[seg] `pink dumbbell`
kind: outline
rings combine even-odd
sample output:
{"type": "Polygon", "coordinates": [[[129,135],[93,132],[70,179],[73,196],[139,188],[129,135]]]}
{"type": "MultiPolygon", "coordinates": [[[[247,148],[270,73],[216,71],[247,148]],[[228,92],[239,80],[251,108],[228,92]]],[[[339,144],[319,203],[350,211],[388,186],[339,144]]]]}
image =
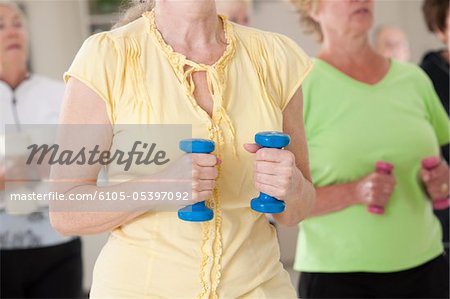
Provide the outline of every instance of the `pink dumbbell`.
{"type": "MultiPolygon", "coordinates": [[[[422,167],[427,170],[431,170],[437,167],[438,167],[442,160],[438,157],[430,157],[425,159],[422,162],[422,167]]],[[[450,205],[450,200],[447,198],[441,198],[443,199],[434,200],[433,203],[433,209],[438,210],[443,210],[447,209],[450,205]]]]}
{"type": "MultiPolygon", "coordinates": [[[[391,174],[394,167],[393,165],[387,162],[379,161],[377,161],[375,166],[376,170],[377,173],[390,175],[391,174]]],[[[375,214],[380,215],[384,214],[384,207],[375,205],[370,205],[368,208],[368,212],[375,214]]]]}

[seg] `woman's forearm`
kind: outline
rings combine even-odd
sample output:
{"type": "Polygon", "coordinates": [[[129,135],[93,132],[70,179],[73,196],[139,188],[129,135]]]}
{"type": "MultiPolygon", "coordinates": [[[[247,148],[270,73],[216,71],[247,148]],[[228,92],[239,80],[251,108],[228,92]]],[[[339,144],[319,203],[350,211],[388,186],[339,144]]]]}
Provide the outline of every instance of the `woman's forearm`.
{"type": "Polygon", "coordinates": [[[357,192],[355,191],[357,187],[355,182],[351,182],[349,183],[319,187],[316,188],[316,201],[310,217],[318,216],[327,214],[339,211],[356,204],[360,204],[361,200],[356,196],[357,192]]]}
{"type": "MultiPolygon", "coordinates": [[[[102,202],[98,204],[93,204],[91,208],[86,207],[86,211],[81,205],[88,205],[92,202],[71,202],[67,205],[65,202],[63,207],[58,203],[51,203],[50,219],[53,227],[63,235],[84,235],[95,234],[110,231],[117,227],[146,212],[144,207],[135,211],[127,210],[108,211],[108,205],[115,204],[110,202],[102,202]]],[[[74,188],[63,194],[67,198],[74,195],[82,195],[86,197],[93,196],[102,192],[109,194],[124,192],[124,183],[118,186],[102,187],[98,187],[94,185],[85,185],[74,188]]]]}
{"type": "Polygon", "coordinates": [[[111,231],[146,212],[140,211],[138,212],[50,212],[50,218],[52,226],[62,235],[67,236],[76,236],[97,234],[111,231]]]}
{"type": "Polygon", "coordinates": [[[285,200],[286,208],[284,212],[280,214],[274,214],[273,216],[276,221],[281,224],[286,226],[290,226],[297,225],[301,221],[309,216],[314,206],[316,194],[314,187],[312,183],[306,179],[302,177],[299,182],[299,186],[295,192],[291,196],[291,197],[285,200]]]}
{"type": "Polygon", "coordinates": [[[159,183],[156,181],[147,182],[140,180],[133,180],[125,183],[104,187],[99,187],[95,185],[82,185],[75,187],[63,193],[66,199],[76,195],[81,195],[85,197],[96,197],[95,202],[91,201],[77,201],[51,202],[51,208],[50,217],[53,227],[60,233],[64,235],[84,235],[95,234],[110,231],[149,211],[175,210],[179,207],[183,205],[186,201],[176,200],[151,200],[149,196],[150,192],[173,193],[179,192],[184,194],[189,191],[185,183],[173,185],[173,190],[168,190],[167,184],[159,183]],[[104,200],[107,198],[116,198],[116,200],[104,200]],[[100,193],[105,197],[100,201],[100,193]]]}

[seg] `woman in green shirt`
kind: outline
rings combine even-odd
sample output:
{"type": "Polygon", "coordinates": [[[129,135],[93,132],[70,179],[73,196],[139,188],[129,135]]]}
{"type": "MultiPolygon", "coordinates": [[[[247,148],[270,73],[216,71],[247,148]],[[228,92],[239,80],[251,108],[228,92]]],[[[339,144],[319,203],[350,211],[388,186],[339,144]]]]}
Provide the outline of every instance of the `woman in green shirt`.
{"type": "Polygon", "coordinates": [[[439,158],[439,146],[449,144],[449,124],[447,116],[427,76],[416,66],[386,59],[376,53],[369,44],[368,34],[373,22],[373,1],[292,0],[312,32],[318,33],[322,44],[312,72],[303,84],[304,100],[304,116],[309,149],[311,170],[317,194],[316,205],[311,218],[301,223],[295,269],[302,272],[299,289],[302,298],[448,298],[449,271],[441,242],[441,228],[432,210],[432,201],[448,197],[449,168],[443,160],[431,171],[422,169],[422,160],[431,157],[439,158]],[[376,161],[388,162],[394,166],[392,174],[375,172],[376,161]],[[368,207],[382,207],[383,214],[368,213],[368,207]]]}

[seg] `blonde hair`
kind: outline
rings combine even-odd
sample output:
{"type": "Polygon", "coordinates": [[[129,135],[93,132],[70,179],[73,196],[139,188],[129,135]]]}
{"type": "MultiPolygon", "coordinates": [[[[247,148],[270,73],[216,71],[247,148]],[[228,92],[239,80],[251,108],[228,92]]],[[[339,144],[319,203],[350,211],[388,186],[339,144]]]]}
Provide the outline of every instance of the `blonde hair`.
{"type": "Polygon", "coordinates": [[[323,33],[320,24],[313,19],[310,15],[313,11],[317,9],[320,0],[289,0],[296,10],[300,17],[300,22],[304,29],[304,32],[308,34],[313,34],[319,42],[323,42],[323,33]]]}
{"type": "Polygon", "coordinates": [[[153,8],[155,4],[155,0],[131,0],[129,5],[122,14],[122,16],[118,22],[112,27],[113,29],[121,27],[139,18],[144,12],[149,11],[153,8]]]}

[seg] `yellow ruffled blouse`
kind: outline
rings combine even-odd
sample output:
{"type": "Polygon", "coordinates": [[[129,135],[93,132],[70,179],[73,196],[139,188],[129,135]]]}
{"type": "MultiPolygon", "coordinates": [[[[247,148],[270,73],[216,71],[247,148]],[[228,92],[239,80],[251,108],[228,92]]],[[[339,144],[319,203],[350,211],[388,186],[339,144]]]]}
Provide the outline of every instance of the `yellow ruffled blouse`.
{"type": "MultiPolygon", "coordinates": [[[[243,149],[243,143],[253,142],[255,133],[270,130],[282,131],[282,112],[312,67],[311,61],[293,41],[282,35],[239,26],[221,16],[228,45],[222,57],[213,65],[199,64],[174,51],[165,41],[157,29],[154,12],[147,12],[139,19],[121,28],[91,36],[86,40],[65,76],[66,81],[71,77],[78,79],[94,91],[105,101],[110,121],[114,128],[119,124],[192,124],[192,137],[210,139],[216,142],[216,154],[222,159],[214,197],[207,203],[214,211],[215,217],[211,222],[191,223],[179,220],[176,212],[149,212],[114,230],[99,256],[95,265],[91,298],[297,298],[288,274],[282,267],[275,228],[262,215],[250,209],[250,200],[259,194],[253,184],[253,156],[243,149]],[[208,85],[214,104],[212,118],[197,104],[193,94],[195,88],[192,73],[206,71],[208,85]]],[[[108,176],[120,174],[120,170],[108,167],[108,176]]],[[[114,131],[114,144],[124,135],[114,131]]]]}

